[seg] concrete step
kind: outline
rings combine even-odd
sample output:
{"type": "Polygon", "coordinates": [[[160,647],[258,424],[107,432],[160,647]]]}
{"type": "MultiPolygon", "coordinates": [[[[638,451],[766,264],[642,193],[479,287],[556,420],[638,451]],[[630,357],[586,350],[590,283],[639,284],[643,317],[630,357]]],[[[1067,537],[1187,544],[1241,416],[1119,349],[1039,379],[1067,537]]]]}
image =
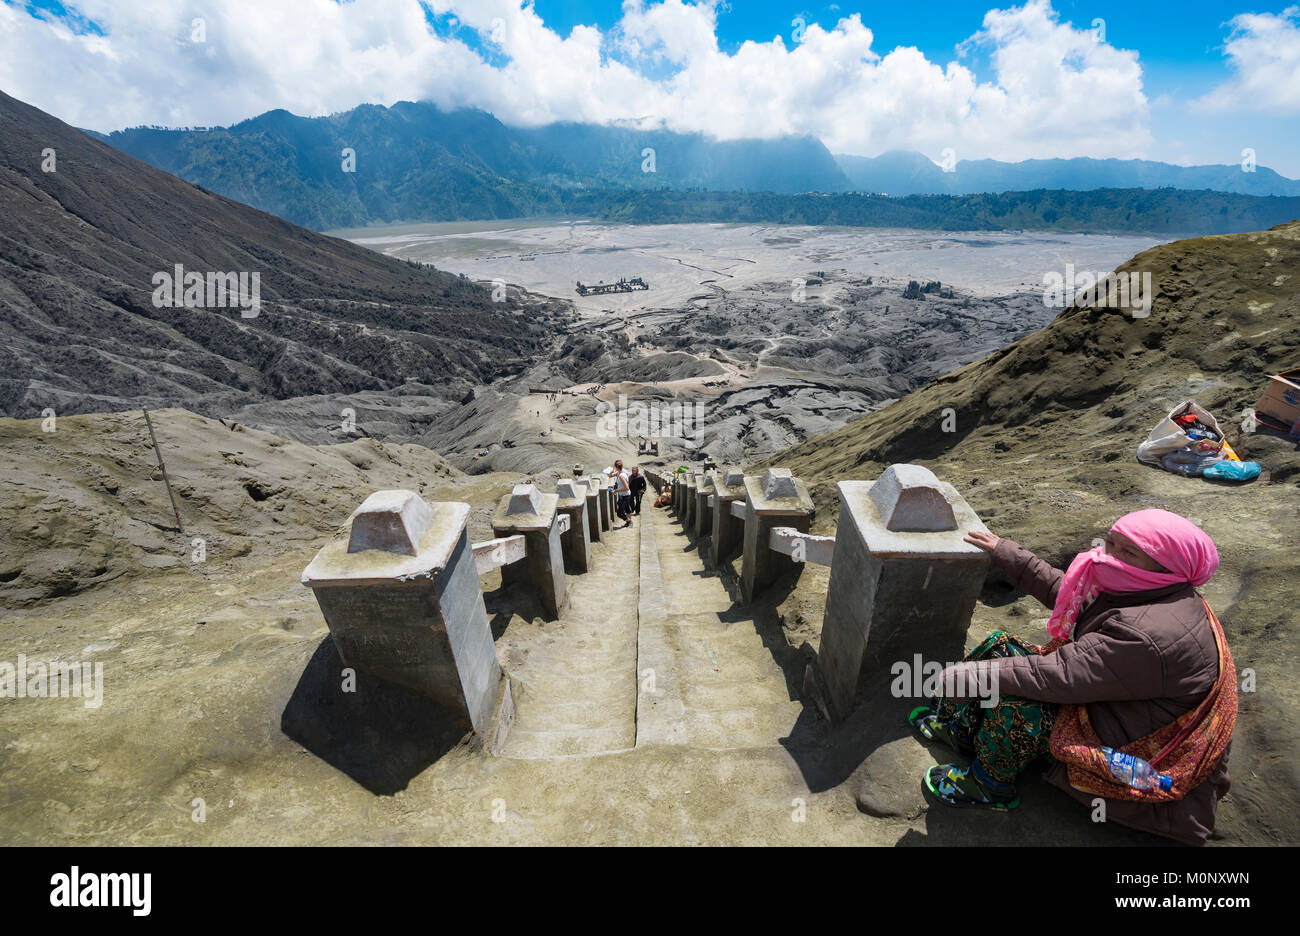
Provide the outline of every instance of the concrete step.
{"type": "Polygon", "coordinates": [[[698,552],[684,549],[686,539],[668,518],[658,517],[642,534],[638,648],[637,744],[672,744],[717,749],[767,748],[778,744],[789,734],[804,711],[803,704],[790,698],[785,677],[749,616],[716,574],[705,574],[698,552]]]}
{"type": "Polygon", "coordinates": [[[506,746],[500,755],[514,759],[549,759],[563,757],[589,757],[630,749],[635,735],[616,727],[585,730],[557,730],[537,731],[519,727],[517,723],[510,733],[506,746]]]}
{"type": "Polygon", "coordinates": [[[717,711],[690,710],[689,704],[683,721],[686,743],[693,747],[717,749],[766,748],[775,746],[790,735],[803,710],[800,704],[788,701],[780,704],[755,705],[717,711]]]}
{"type": "Polygon", "coordinates": [[[516,719],[500,755],[513,758],[587,757],[631,748],[635,742],[639,533],[636,525],[594,547],[592,572],[567,576],[568,603],[560,621],[540,623],[512,621],[498,643],[498,654],[516,689],[516,719]]]}
{"type": "Polygon", "coordinates": [[[512,731],[521,728],[531,731],[582,732],[603,730],[611,728],[608,717],[596,711],[586,701],[577,701],[567,704],[549,703],[524,707],[520,702],[512,731]]]}

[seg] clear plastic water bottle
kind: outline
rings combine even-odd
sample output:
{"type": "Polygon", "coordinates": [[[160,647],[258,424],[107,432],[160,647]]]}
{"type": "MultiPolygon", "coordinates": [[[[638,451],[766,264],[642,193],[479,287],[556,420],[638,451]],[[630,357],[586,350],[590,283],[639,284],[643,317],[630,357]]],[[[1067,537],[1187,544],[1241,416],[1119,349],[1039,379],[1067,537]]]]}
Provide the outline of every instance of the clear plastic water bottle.
{"type": "Polygon", "coordinates": [[[1166,792],[1172,788],[1172,778],[1167,775],[1158,773],[1147,761],[1134,755],[1123,753],[1109,747],[1101,747],[1101,751],[1106,758],[1108,767],[1114,777],[1134,789],[1150,789],[1158,787],[1166,792]]]}

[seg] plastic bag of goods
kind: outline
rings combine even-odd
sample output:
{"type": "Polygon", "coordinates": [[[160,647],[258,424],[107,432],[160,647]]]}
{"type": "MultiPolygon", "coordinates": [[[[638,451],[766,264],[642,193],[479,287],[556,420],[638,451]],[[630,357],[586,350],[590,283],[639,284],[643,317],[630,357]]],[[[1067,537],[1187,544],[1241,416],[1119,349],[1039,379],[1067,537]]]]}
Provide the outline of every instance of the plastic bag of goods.
{"type": "Polygon", "coordinates": [[[1173,408],[1167,416],[1150,431],[1146,440],[1138,447],[1138,460],[1187,476],[1200,476],[1204,470],[1223,461],[1239,461],[1238,457],[1226,441],[1222,430],[1214,416],[1190,400],[1186,400],[1173,408]]]}

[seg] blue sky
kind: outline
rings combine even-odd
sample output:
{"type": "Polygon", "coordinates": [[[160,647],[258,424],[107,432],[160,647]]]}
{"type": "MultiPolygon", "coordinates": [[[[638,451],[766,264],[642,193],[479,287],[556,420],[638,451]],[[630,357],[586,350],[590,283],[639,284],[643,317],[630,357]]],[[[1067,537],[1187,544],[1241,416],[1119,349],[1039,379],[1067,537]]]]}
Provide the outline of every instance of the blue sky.
{"type": "Polygon", "coordinates": [[[537,0],[528,6],[509,0],[211,0],[193,7],[164,0],[0,0],[0,87],[72,123],[105,131],[133,124],[224,125],[279,106],[304,114],[328,113],[365,103],[427,98],[443,106],[480,106],[509,123],[532,124],[561,119],[647,123],[734,137],[803,133],[820,137],[834,151],[874,155],[890,149],[916,149],[936,159],[950,147],[959,159],[1078,155],[1152,158],[1184,163],[1237,163],[1244,148],[1255,149],[1259,163],[1300,178],[1300,3],[1212,2],[1124,3],[1107,0],[799,4],[736,0],[537,0]]]}

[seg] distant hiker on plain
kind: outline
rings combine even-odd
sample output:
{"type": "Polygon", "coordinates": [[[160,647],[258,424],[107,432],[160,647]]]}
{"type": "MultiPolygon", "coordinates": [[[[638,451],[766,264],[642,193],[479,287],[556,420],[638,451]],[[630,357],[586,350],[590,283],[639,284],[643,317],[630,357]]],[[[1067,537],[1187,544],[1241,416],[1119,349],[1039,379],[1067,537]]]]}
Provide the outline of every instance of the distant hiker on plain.
{"type": "Polygon", "coordinates": [[[629,481],[631,501],[630,506],[630,512],[638,516],[640,515],[641,503],[647,484],[645,476],[640,473],[639,466],[634,466],[631,470],[629,481]]]}
{"type": "Polygon", "coordinates": [[[933,706],[916,708],[908,718],[924,738],[946,744],[974,760],[968,769],[948,763],[926,771],[925,788],[947,805],[1006,809],[1019,805],[1014,780],[1034,759],[1050,754],[1052,765],[1046,779],[1092,809],[1096,797],[1105,799],[1105,820],[1192,844],[1202,844],[1214,831],[1217,803],[1229,790],[1227,757],[1237,711],[1236,671],[1219,621],[1195,589],[1210,579],[1220,563],[1215,543],[1191,521],[1165,510],[1151,509],[1128,514],[1114,523],[1104,544],[1077,556],[1064,574],[1012,541],[982,532],[970,532],[964,539],[985,550],[1013,584],[1053,610],[1047,626],[1053,640],[1042,648],[1005,633],[994,633],[960,663],[945,669],[943,687],[957,690],[933,706]],[[1126,782],[1115,777],[1114,768],[1142,771],[1142,765],[1113,759],[1102,747],[1144,759],[1160,777],[1126,782]],[[986,669],[996,668],[997,706],[986,709],[974,701],[976,678],[993,676],[986,669]]]}

